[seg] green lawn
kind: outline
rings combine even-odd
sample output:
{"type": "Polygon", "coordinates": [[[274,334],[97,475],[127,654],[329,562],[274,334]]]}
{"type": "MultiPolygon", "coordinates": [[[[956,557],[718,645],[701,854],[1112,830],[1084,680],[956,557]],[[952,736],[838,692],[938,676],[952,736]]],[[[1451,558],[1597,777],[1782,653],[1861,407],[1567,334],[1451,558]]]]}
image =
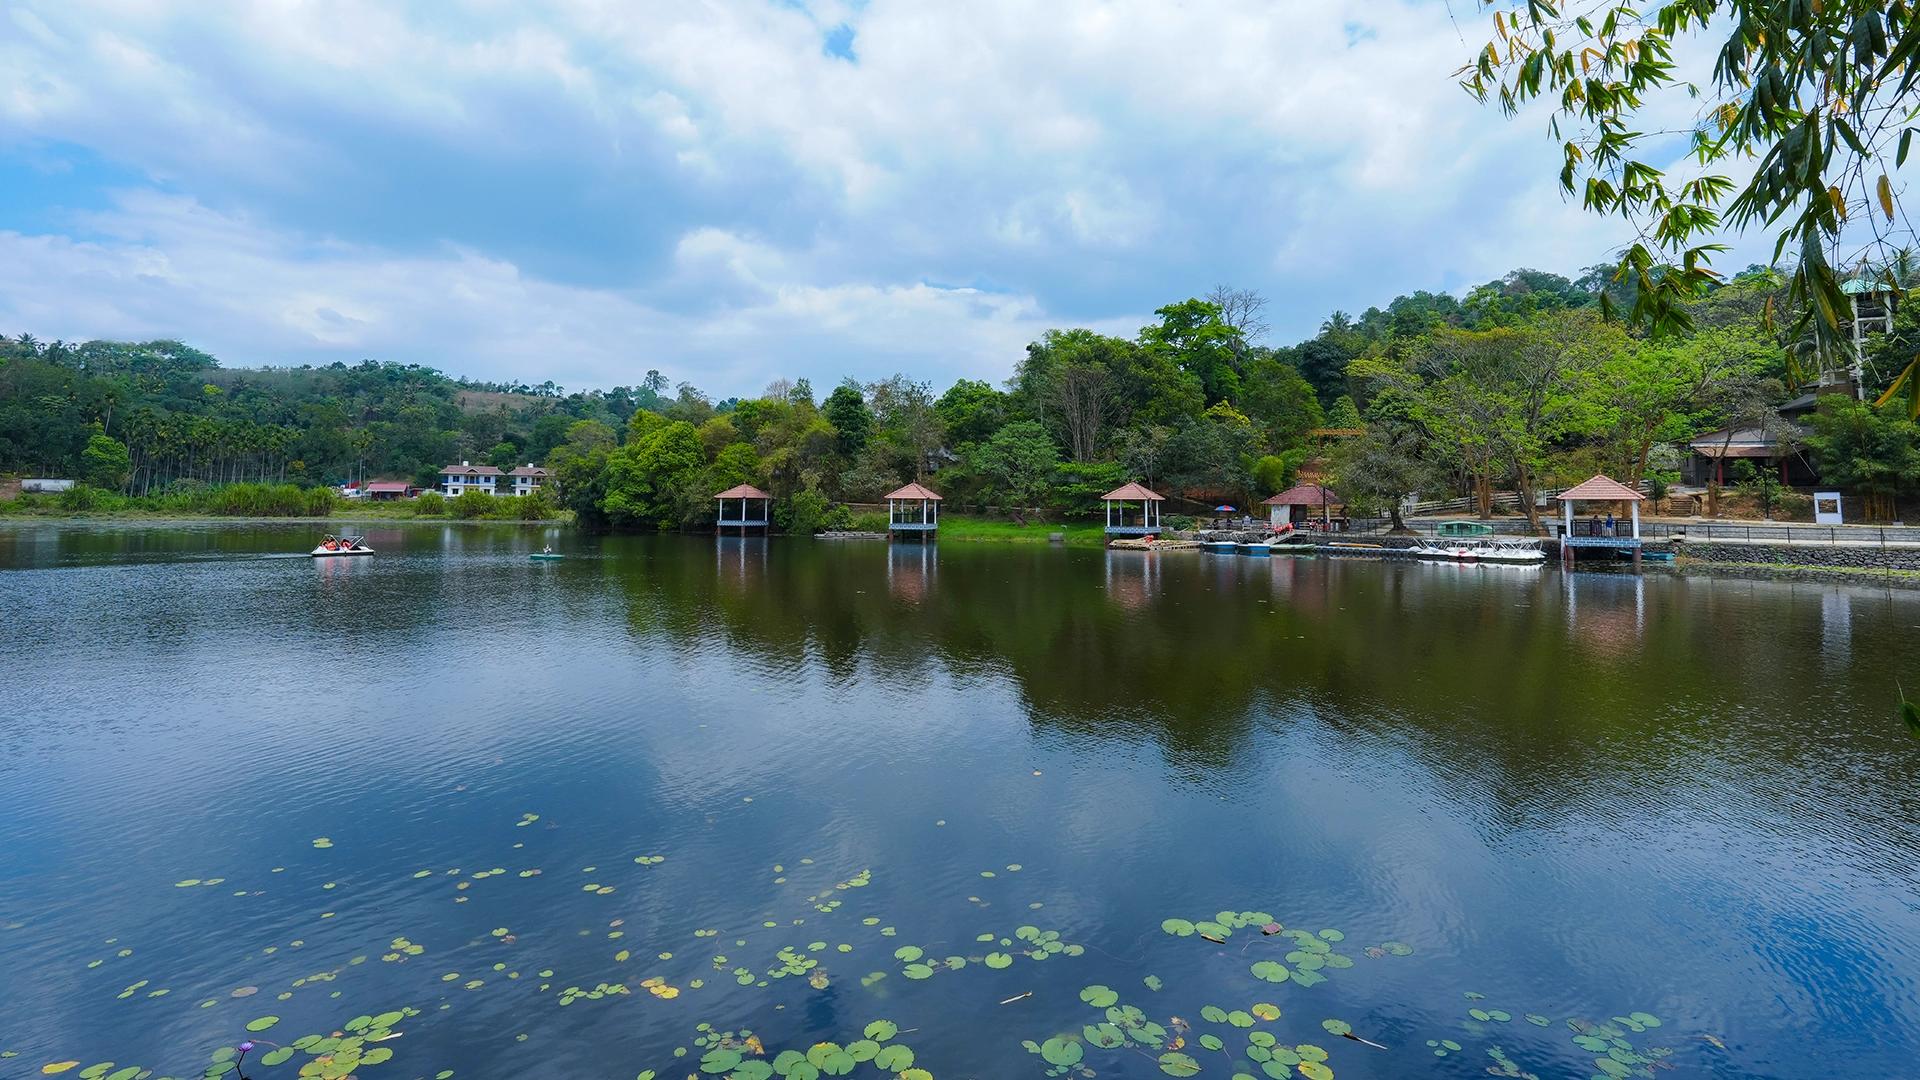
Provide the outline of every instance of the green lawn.
{"type": "Polygon", "coordinates": [[[969,541],[1046,544],[1051,533],[1064,533],[1066,545],[1077,547],[1101,547],[1105,544],[1104,526],[1097,522],[1072,522],[1021,526],[1005,518],[986,518],[955,514],[942,514],[939,524],[938,536],[941,541],[969,541]]]}

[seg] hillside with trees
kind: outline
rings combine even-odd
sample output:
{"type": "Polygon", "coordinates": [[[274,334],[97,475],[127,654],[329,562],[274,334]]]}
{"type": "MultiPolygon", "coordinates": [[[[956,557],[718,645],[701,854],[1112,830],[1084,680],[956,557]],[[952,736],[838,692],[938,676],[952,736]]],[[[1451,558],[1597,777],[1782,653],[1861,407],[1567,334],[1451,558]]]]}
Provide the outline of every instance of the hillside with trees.
{"type": "MultiPolygon", "coordinates": [[[[587,528],[683,529],[712,520],[711,493],[747,481],[770,491],[781,526],[806,531],[845,516],[838,504],[873,501],[909,479],[933,482],[953,504],[1077,514],[1097,511],[1099,494],[1132,479],[1176,496],[1175,513],[1225,500],[1241,506],[1296,482],[1304,469],[1333,481],[1356,507],[1393,514],[1404,497],[1519,492],[1523,497],[1603,471],[1628,482],[1673,480],[1677,444],[1718,427],[1757,424],[1809,383],[1821,345],[1771,316],[1785,302],[1788,278],[1756,266],[1689,305],[1684,330],[1650,337],[1602,314],[1636,302],[1608,266],[1570,277],[1522,268],[1457,296],[1419,291],[1357,314],[1333,312],[1310,339],[1279,347],[1264,343],[1266,299],[1228,288],[1166,305],[1132,338],[1064,328],[1031,343],[1004,386],[967,378],[941,390],[905,375],[818,391],[805,380],[775,382],[756,398],[720,400],[649,370],[636,386],[568,393],[552,384],[477,384],[420,366],[369,361],[320,367],[236,368],[181,343],[52,342],[0,337],[0,472],[68,476],[136,496],[246,482],[310,486],[389,476],[428,486],[448,461],[547,464],[562,502],[587,528]]],[[[1920,430],[1899,401],[1882,408],[1835,399],[1807,442],[1832,480],[1899,500],[1920,491],[1920,430]]],[[[1920,348],[1920,312],[1905,307],[1867,365],[1869,398],[1892,382],[1920,348]]]]}

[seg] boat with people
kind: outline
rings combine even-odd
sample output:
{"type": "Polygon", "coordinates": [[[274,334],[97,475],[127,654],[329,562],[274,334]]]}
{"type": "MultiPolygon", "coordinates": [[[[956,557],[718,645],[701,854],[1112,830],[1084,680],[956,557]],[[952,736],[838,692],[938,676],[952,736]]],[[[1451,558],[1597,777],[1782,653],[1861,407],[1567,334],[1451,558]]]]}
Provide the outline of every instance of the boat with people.
{"type": "Polygon", "coordinates": [[[329,534],[310,553],[311,557],[371,555],[375,550],[365,544],[365,535],[355,536],[336,536],[329,534]]]}
{"type": "Polygon", "coordinates": [[[559,560],[564,558],[563,554],[556,552],[549,546],[544,546],[541,552],[530,553],[529,558],[536,561],[548,561],[559,560]]]}
{"type": "Polygon", "coordinates": [[[1412,553],[1420,557],[1453,561],[1519,565],[1542,564],[1546,559],[1540,540],[1533,537],[1480,536],[1474,537],[1436,537],[1422,541],[1412,549],[1412,553]]]}

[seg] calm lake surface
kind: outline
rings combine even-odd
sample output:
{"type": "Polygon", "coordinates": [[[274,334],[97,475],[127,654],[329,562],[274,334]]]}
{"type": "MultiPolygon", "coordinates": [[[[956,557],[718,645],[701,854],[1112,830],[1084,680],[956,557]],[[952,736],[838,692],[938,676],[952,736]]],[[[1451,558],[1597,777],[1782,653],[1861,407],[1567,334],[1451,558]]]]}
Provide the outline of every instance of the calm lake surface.
{"type": "Polygon", "coordinates": [[[580,537],[564,530],[494,526],[371,526],[372,559],[308,560],[312,526],[0,526],[0,1052],[0,1078],[75,1061],[69,1076],[218,1076],[218,1051],[253,1037],[245,1076],[597,1078],[806,1075],[977,1077],[1340,1076],[1914,1076],[1920,1031],[1920,745],[1894,719],[1896,679],[1920,693],[1920,593],[1744,580],[989,546],[580,537]],[[566,561],[527,560],[550,541],[566,561]]]}

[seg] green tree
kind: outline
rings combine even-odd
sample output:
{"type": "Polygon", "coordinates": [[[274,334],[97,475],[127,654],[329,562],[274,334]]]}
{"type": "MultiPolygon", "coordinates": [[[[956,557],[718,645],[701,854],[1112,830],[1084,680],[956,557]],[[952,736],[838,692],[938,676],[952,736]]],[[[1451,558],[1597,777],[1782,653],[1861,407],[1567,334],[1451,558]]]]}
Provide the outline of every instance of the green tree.
{"type": "Polygon", "coordinates": [[[131,473],[131,461],[128,449],[123,443],[102,433],[97,433],[89,437],[81,456],[81,479],[83,483],[106,490],[120,490],[126,485],[131,473]]]}
{"type": "Polygon", "coordinates": [[[1405,532],[1401,506],[1410,496],[1438,488],[1445,481],[1427,445],[1427,433],[1418,420],[1416,406],[1402,387],[1383,387],[1371,400],[1366,420],[1366,435],[1341,443],[1335,453],[1333,472],[1334,487],[1349,506],[1372,512],[1385,512],[1390,518],[1392,531],[1405,532]]]}
{"type": "Polygon", "coordinates": [[[873,427],[873,417],[860,386],[848,381],[835,388],[825,401],[822,411],[837,433],[839,451],[849,458],[855,457],[865,448],[873,427]]]}
{"type": "Polygon", "coordinates": [[[1890,517],[1898,497],[1920,489],[1920,425],[1893,411],[1878,409],[1842,395],[1824,397],[1812,419],[1814,433],[1807,441],[1816,456],[1823,483],[1867,497],[1876,504],[1871,512],[1876,517],[1890,517]]]}
{"type": "Polygon", "coordinates": [[[1326,426],[1327,421],[1312,385],[1293,366],[1272,357],[1262,357],[1249,364],[1242,386],[1241,405],[1246,413],[1263,426],[1270,448],[1285,448],[1299,443],[1310,429],[1326,426]]]}
{"type": "Polygon", "coordinates": [[[987,496],[1004,506],[1034,507],[1045,504],[1048,486],[1060,458],[1051,436],[1043,425],[1029,420],[1007,424],[974,450],[969,465],[987,481],[987,496]]]}
{"type": "Polygon", "coordinates": [[[1920,18],[1906,0],[1783,2],[1779,0],[1667,0],[1650,8],[1615,0],[1578,8],[1537,0],[1519,9],[1494,11],[1494,36],[1461,71],[1465,89],[1482,101],[1496,100],[1510,117],[1535,98],[1553,100],[1552,129],[1563,145],[1562,187],[1595,213],[1622,216],[1638,225],[1641,237],[1624,250],[1619,272],[1636,286],[1633,317],[1662,330],[1685,330],[1691,322],[1684,304],[1717,281],[1709,261],[1722,248],[1710,240],[1724,226],[1774,228],[1775,254],[1795,253],[1789,297],[1828,354],[1846,347],[1840,330],[1850,308],[1826,249],[1843,242],[1885,255],[1892,235],[1913,236],[1891,176],[1908,156],[1920,62],[1920,18]],[[1669,123],[1645,115],[1684,93],[1703,119],[1689,135],[1691,167],[1670,175],[1669,123]],[[1711,81],[1696,87],[1673,58],[1677,41],[1694,36],[1718,38],[1711,81]],[[1743,184],[1727,173],[1752,170],[1743,184]]]}
{"type": "Polygon", "coordinates": [[[953,445],[960,446],[983,442],[1007,422],[1008,395],[984,381],[961,379],[950,388],[935,402],[935,408],[953,445]]]}
{"type": "Polygon", "coordinates": [[[1190,299],[1160,308],[1155,313],[1162,321],[1142,328],[1139,340],[1145,349],[1165,356],[1200,381],[1206,405],[1239,397],[1240,380],[1237,368],[1242,345],[1239,331],[1222,320],[1219,306],[1199,299],[1190,299]]]}
{"type": "Polygon", "coordinates": [[[703,489],[705,455],[695,425],[684,420],[662,421],[656,425],[648,423],[646,432],[609,455],[600,510],[612,525],[623,528],[651,527],[664,530],[681,527],[695,520],[705,509],[712,492],[703,489]]]}

